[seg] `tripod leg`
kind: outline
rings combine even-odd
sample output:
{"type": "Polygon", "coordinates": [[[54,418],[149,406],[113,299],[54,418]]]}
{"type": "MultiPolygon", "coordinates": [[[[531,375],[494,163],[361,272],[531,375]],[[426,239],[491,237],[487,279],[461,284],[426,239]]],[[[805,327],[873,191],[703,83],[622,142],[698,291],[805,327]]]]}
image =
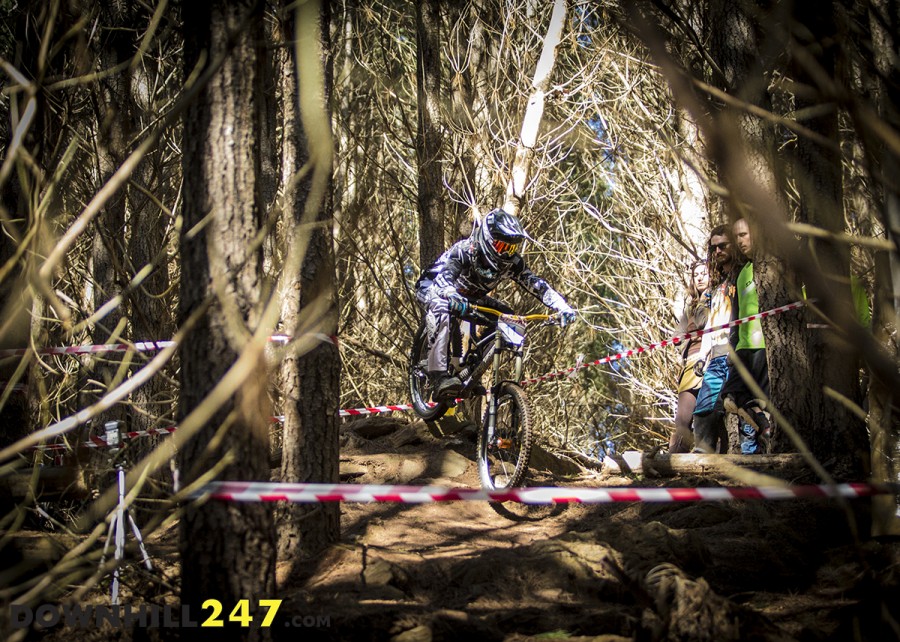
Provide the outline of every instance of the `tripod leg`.
{"type": "Polygon", "coordinates": [[[124,557],[125,533],[125,526],[124,522],[125,516],[124,485],[124,470],[119,466],[118,471],[119,501],[115,519],[115,558],[117,562],[113,575],[112,594],[111,604],[118,605],[119,576],[119,572],[122,561],[124,557]]]}
{"type": "Polygon", "coordinates": [[[127,513],[128,519],[132,529],[132,531],[137,541],[147,570],[152,570],[152,564],[145,546],[140,531],[130,513],[127,513]]]}
{"type": "Polygon", "coordinates": [[[113,578],[111,590],[111,605],[118,605],[119,581],[120,566],[124,556],[124,530],[120,508],[114,520],[115,524],[115,555],[116,565],[113,574],[113,578]]]}
{"type": "Polygon", "coordinates": [[[110,522],[100,562],[101,568],[105,563],[107,552],[110,546],[112,540],[113,532],[115,525],[115,517],[110,522]]]}

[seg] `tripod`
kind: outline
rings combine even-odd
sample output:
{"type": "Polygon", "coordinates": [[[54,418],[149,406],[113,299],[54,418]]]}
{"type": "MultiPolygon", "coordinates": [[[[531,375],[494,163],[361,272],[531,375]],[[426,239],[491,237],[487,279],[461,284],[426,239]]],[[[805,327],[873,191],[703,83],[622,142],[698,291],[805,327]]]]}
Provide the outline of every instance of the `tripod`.
{"type": "MultiPolygon", "coordinates": [[[[118,503],[116,511],[110,523],[100,562],[101,569],[106,561],[107,552],[114,535],[115,546],[114,553],[115,565],[111,590],[111,605],[119,605],[119,586],[120,568],[124,555],[126,529],[125,520],[127,519],[141,552],[144,564],[149,572],[153,568],[143,541],[141,533],[136,523],[129,512],[125,502],[125,474],[123,458],[114,454],[118,488],[118,503]]],[[[105,424],[107,442],[110,447],[121,448],[120,431],[120,421],[115,421],[105,424]]]]}

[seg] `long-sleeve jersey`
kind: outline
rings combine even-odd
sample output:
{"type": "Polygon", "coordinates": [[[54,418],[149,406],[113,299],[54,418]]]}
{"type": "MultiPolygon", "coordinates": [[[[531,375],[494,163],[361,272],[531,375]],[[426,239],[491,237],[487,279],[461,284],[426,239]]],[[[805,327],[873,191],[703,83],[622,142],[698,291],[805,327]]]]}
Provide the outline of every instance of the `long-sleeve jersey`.
{"type": "Polygon", "coordinates": [[[478,251],[468,238],[456,243],[443,253],[430,267],[423,271],[416,285],[417,289],[423,289],[435,284],[444,296],[457,292],[469,299],[475,300],[487,295],[504,280],[511,279],[546,305],[558,310],[568,307],[562,296],[558,293],[543,279],[534,274],[526,265],[521,255],[515,255],[510,263],[496,271],[479,262],[478,251]]]}

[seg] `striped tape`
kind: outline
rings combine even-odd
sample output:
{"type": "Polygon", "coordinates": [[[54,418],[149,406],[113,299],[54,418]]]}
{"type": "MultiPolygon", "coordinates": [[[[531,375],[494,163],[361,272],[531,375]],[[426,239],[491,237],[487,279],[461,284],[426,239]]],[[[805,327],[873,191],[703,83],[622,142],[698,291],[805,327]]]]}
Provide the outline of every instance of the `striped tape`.
{"type": "MultiPolygon", "coordinates": [[[[578,370],[599,365],[645,353],[657,348],[672,345],[677,345],[684,341],[700,337],[707,334],[736,326],[803,307],[807,302],[799,301],[787,305],[778,307],[764,312],[739,319],[714,327],[677,335],[663,341],[636,348],[631,349],[590,362],[581,363],[581,356],[577,365],[555,372],[548,373],[535,378],[522,381],[521,385],[529,385],[562,376],[572,377],[578,370]]],[[[363,408],[349,409],[343,409],[339,411],[340,416],[356,416],[398,411],[412,410],[414,406],[407,404],[386,405],[363,408]]],[[[428,403],[433,407],[436,403],[428,403]]]]}
{"type": "MultiPolygon", "coordinates": [[[[131,350],[138,352],[148,352],[162,350],[175,344],[173,341],[143,341],[145,342],[83,345],[63,347],[46,347],[35,350],[38,355],[62,355],[93,354],[111,352],[123,352],[131,350]]],[[[29,349],[20,348],[16,349],[6,349],[0,350],[0,357],[23,356],[29,349]]]]}
{"type": "Polygon", "coordinates": [[[208,496],[214,499],[239,502],[270,502],[281,501],[293,503],[354,502],[426,503],[448,501],[508,501],[530,504],[649,502],[653,503],[742,500],[758,499],[777,500],[800,498],[857,498],[888,494],[900,494],[900,484],[878,484],[856,483],[829,485],[741,487],[661,488],[574,488],[542,487],[493,490],[423,486],[278,483],[270,482],[221,482],[210,483],[193,494],[194,498],[208,496]]]}
{"type": "MultiPolygon", "coordinates": [[[[174,341],[168,340],[160,341],[143,341],[131,343],[99,344],[92,344],[62,347],[46,347],[35,350],[35,353],[42,355],[62,355],[95,354],[101,353],[134,351],[140,353],[158,351],[174,345],[174,341]]],[[[22,348],[0,350],[0,357],[23,356],[30,349],[22,348]]],[[[326,335],[322,333],[311,333],[310,335],[321,341],[339,345],[337,336],[326,335]]],[[[273,343],[279,343],[283,345],[288,344],[293,337],[286,335],[271,335],[268,340],[273,343]]]]}
{"type": "MultiPolygon", "coordinates": [[[[339,416],[360,416],[388,412],[411,410],[413,406],[408,404],[400,405],[379,406],[339,410],[339,416]]],[[[128,431],[121,434],[122,439],[132,439],[147,436],[169,435],[177,431],[177,426],[137,431],[128,431]]],[[[82,442],[81,446],[89,448],[102,448],[109,447],[108,443],[103,437],[95,436],[90,436],[88,441],[82,442]]],[[[64,443],[55,443],[51,444],[33,446],[32,450],[49,451],[66,450],[70,447],[64,443]]],[[[271,417],[271,420],[276,423],[283,423],[284,415],[271,417]]],[[[430,402],[431,406],[436,405],[430,402]]]]}
{"type": "MultiPolygon", "coordinates": [[[[161,428],[153,428],[146,430],[121,432],[122,439],[132,439],[147,436],[163,436],[171,434],[177,430],[176,426],[161,428]]],[[[88,441],[82,442],[81,446],[89,448],[106,448],[111,446],[105,438],[97,436],[90,436],[88,441]]],[[[54,443],[34,446],[32,450],[49,451],[67,450],[70,447],[64,443],[54,443]]]]}
{"type": "MultiPolygon", "coordinates": [[[[522,381],[521,385],[525,386],[563,376],[572,377],[578,370],[603,364],[645,353],[657,348],[673,345],[714,332],[803,307],[807,302],[798,301],[724,324],[675,336],[660,342],[627,350],[586,363],[579,363],[575,366],[522,381]]],[[[174,343],[170,341],[155,341],[132,344],[110,344],[102,346],[77,346],[65,348],[48,348],[41,354],[74,354],[82,352],[124,351],[132,347],[138,351],[164,348],[174,343]]],[[[359,408],[339,409],[339,416],[362,416],[381,413],[412,410],[413,406],[409,404],[393,404],[359,408]]],[[[123,438],[132,438],[151,435],[170,434],[176,430],[175,426],[167,428],[123,433],[123,438]]],[[[99,437],[90,437],[91,441],[81,444],[86,447],[107,447],[105,440],[99,437]]],[[[64,444],[36,445],[35,450],[63,450],[68,447],[64,444]]],[[[273,342],[288,343],[292,338],[286,335],[273,335],[268,339],[273,342]]],[[[315,336],[321,340],[338,344],[338,337],[316,333],[315,336]]],[[[12,353],[24,355],[24,350],[1,350],[0,356],[8,356],[12,353]]],[[[283,416],[272,418],[277,421],[283,421],[283,416]]],[[[437,404],[429,402],[430,407],[437,404]]]]}
{"type": "MultiPolygon", "coordinates": [[[[339,416],[358,416],[388,412],[412,410],[413,406],[409,404],[400,404],[398,405],[389,405],[349,409],[341,409],[339,412],[339,416]]],[[[429,403],[428,405],[433,407],[436,403],[429,403]]]]}
{"type": "Polygon", "coordinates": [[[678,345],[684,341],[700,337],[706,334],[720,331],[803,307],[808,302],[804,301],[798,301],[793,303],[735,320],[725,324],[677,335],[657,343],[652,343],[645,346],[630,349],[598,359],[594,361],[580,364],[561,370],[522,381],[521,385],[526,386],[564,376],[570,376],[575,372],[581,369],[592,367],[646,353],[657,348],[673,345],[678,345]]]}

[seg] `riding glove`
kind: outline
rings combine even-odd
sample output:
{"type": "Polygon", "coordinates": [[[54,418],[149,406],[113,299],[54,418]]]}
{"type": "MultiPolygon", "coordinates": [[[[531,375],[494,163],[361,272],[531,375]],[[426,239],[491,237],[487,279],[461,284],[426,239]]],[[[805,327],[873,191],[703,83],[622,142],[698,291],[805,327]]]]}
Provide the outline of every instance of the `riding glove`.
{"type": "Polygon", "coordinates": [[[560,311],[559,316],[559,323],[560,327],[564,327],[570,323],[574,322],[576,318],[575,310],[569,309],[560,311]]]}
{"type": "Polygon", "coordinates": [[[469,303],[465,298],[458,294],[453,294],[448,297],[448,309],[450,313],[460,316],[465,314],[469,307],[469,303]]]}

